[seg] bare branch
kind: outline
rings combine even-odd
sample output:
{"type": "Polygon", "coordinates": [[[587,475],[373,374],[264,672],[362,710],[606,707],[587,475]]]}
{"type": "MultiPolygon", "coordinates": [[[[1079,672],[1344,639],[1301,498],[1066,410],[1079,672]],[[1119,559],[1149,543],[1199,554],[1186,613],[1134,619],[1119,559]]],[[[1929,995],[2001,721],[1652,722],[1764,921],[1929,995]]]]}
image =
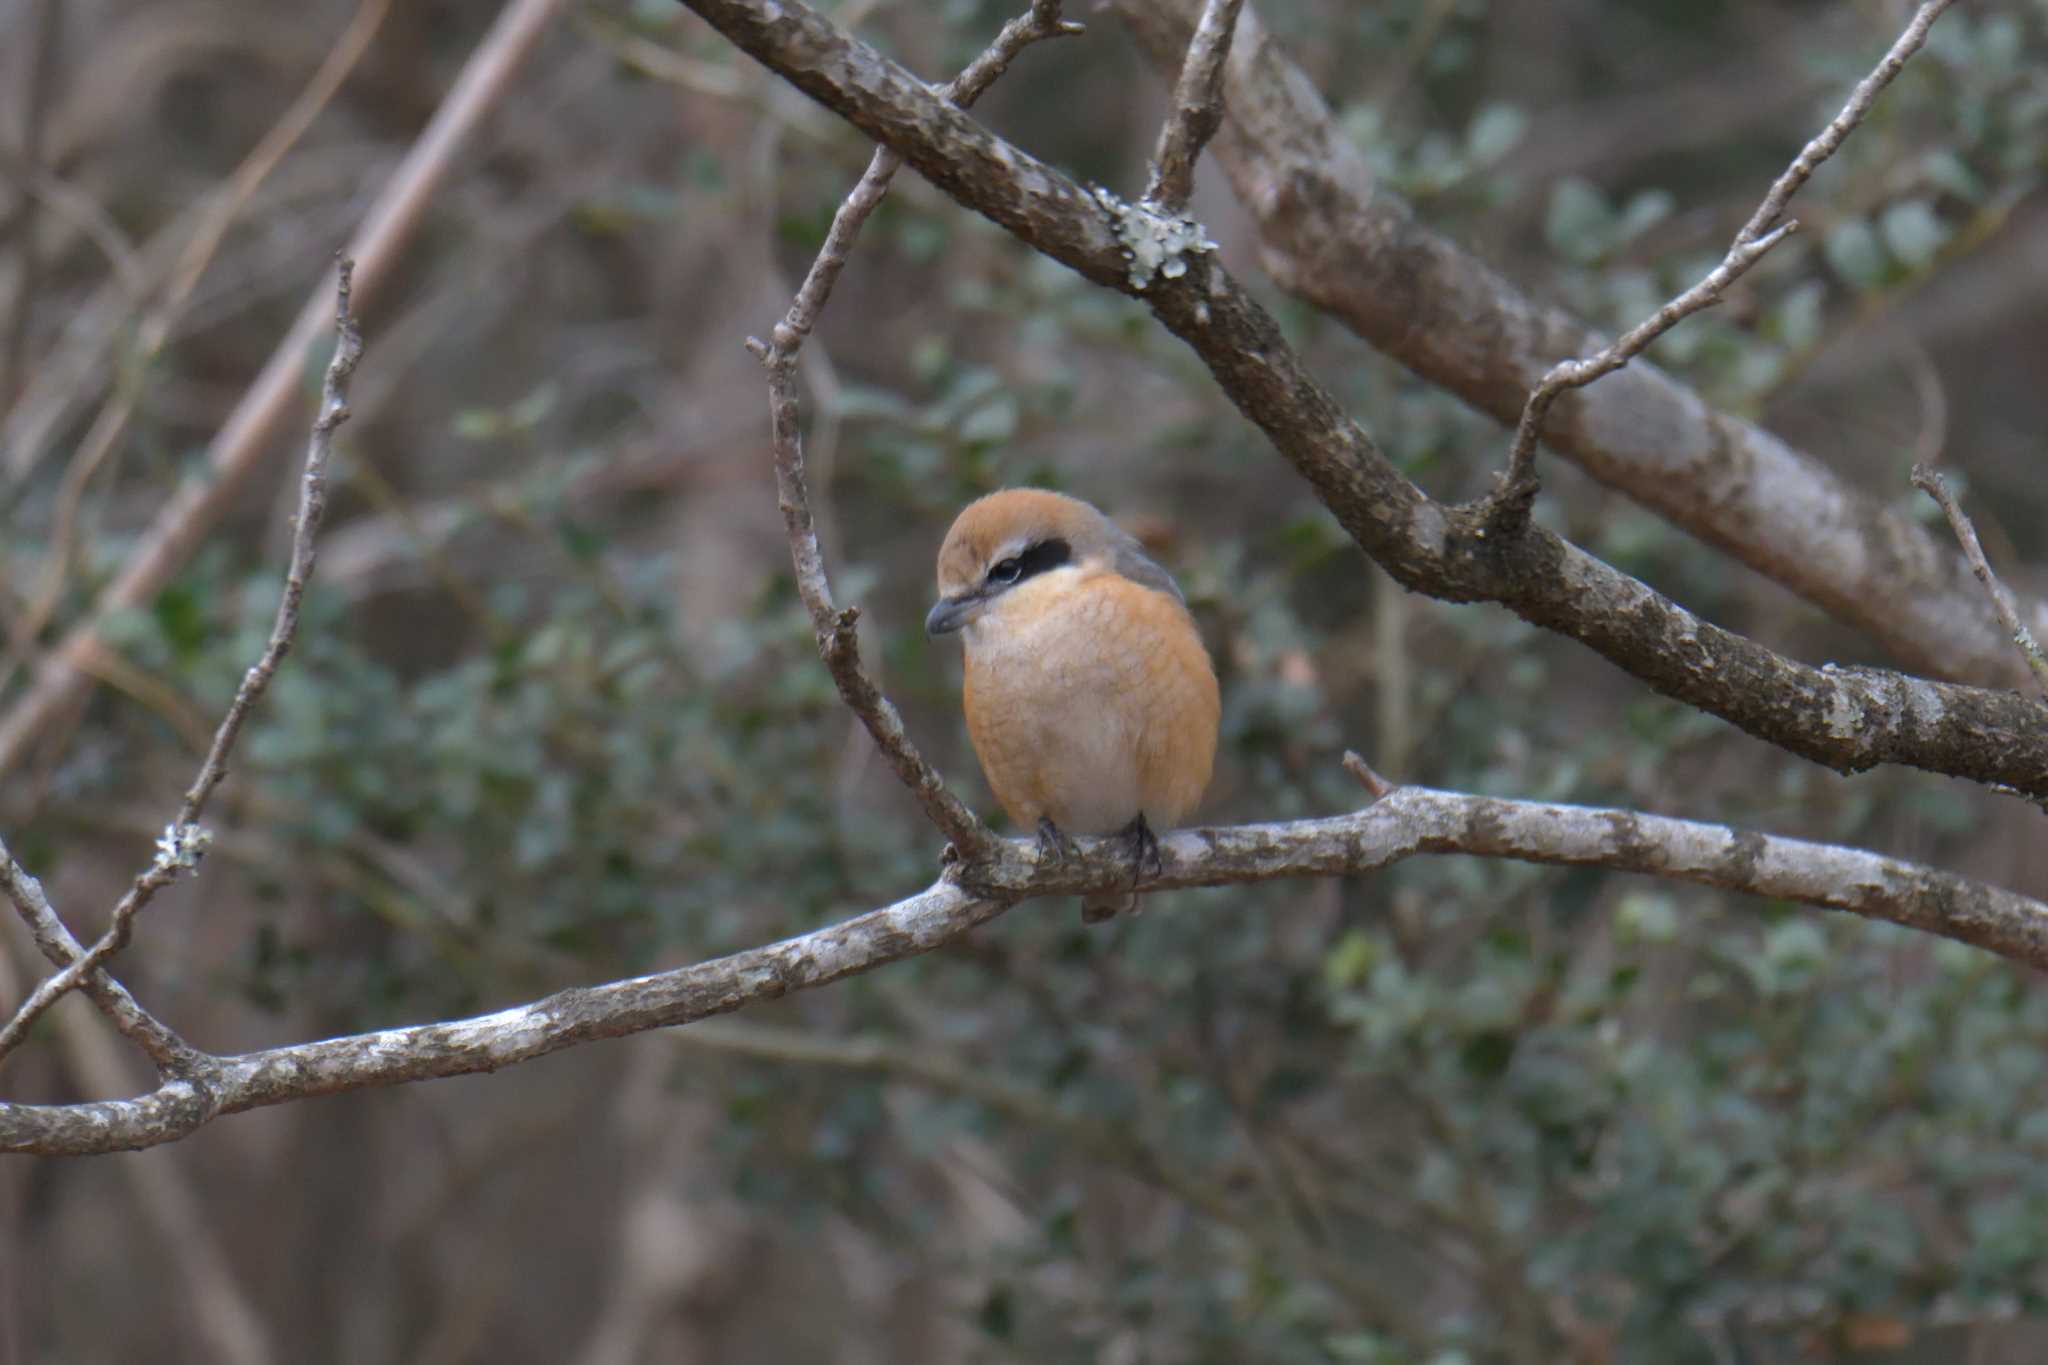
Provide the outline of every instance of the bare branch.
{"type": "MultiPolygon", "coordinates": [[[[41,663],[31,686],[0,719],[0,776],[14,769],[32,744],[48,742],[59,721],[94,685],[88,665],[99,643],[99,625],[109,614],[147,602],[172,577],[231,506],[247,478],[260,466],[298,391],[305,356],[327,323],[329,304],[324,288],[313,295],[215,438],[208,452],[207,475],[179,490],[140,537],[125,566],[97,603],[93,617],[73,630],[41,663]]],[[[345,252],[360,264],[358,286],[365,304],[394,268],[470,135],[512,88],[513,80],[566,0],[508,0],[433,117],[368,211],[345,252]]]]}
{"type": "MultiPolygon", "coordinates": [[[[201,1055],[146,1011],[121,984],[103,970],[94,970],[85,976],[80,987],[117,1027],[149,1056],[161,1074],[186,1075],[201,1055]]],[[[49,902],[39,882],[14,859],[4,842],[0,842],[0,886],[26,923],[39,950],[58,967],[66,967],[84,956],[85,950],[68,929],[49,902]]]]}
{"type": "MultiPolygon", "coordinates": [[[[750,337],[747,347],[761,360],[769,375],[772,449],[781,510],[791,548],[797,590],[811,616],[820,652],[844,700],[864,724],[880,750],[935,824],[962,855],[981,852],[993,836],[951,791],[911,741],[897,711],[866,674],[859,657],[857,608],[836,608],[809,503],[796,389],[796,368],[801,348],[816,325],[862,225],[880,203],[903,160],[891,149],[881,146],[858,183],[838,209],[826,237],[789,310],[767,345],[750,337]]],[[[942,97],[963,108],[977,99],[1030,43],[1083,31],[1061,18],[1061,0],[1034,0],[1028,13],[1008,21],[993,44],[940,92],[942,97]]]]}
{"type": "Polygon", "coordinates": [[[1007,904],[976,895],[948,880],[914,897],[800,937],[669,972],[560,992],[525,1005],[483,1016],[290,1046],[236,1057],[209,1058],[199,1071],[135,1099],[64,1106],[0,1105],[0,1151],[83,1154],[136,1149],[179,1139],[222,1114],[369,1087],[490,1071],[597,1039],[620,1037],[721,1014],[931,950],[1002,913],[1007,904]]]}
{"type": "Polygon", "coordinates": [[[1497,601],[1532,622],[1580,641],[1665,694],[1730,721],[1752,734],[1843,772],[1892,761],[2048,796],[2048,740],[2030,703],[2007,693],[1915,679],[1877,670],[1810,667],[1713,625],[1539,526],[1498,534],[1480,510],[1436,503],[1403,476],[1307,369],[1273,320],[1209,253],[1189,255],[1181,272],[1135,281],[1118,216],[1102,199],[937,99],[924,84],[794,0],[684,0],[731,40],[870,135],[890,144],[940,189],[1096,283],[1143,298],[1163,325],[1195,350],[1224,392],[1308,481],[1357,543],[1403,585],[1449,601],[1497,601]]]}
{"type": "Polygon", "coordinates": [[[1160,133],[1145,201],[1156,210],[1173,216],[1184,213],[1192,193],[1194,166],[1223,119],[1222,75],[1243,0],[1208,0],[1190,42],[1173,92],[1172,107],[1160,133]]]}
{"type": "MultiPolygon", "coordinates": [[[[1644,358],[1551,411],[1545,445],[1590,475],[1871,636],[1904,665],[1932,676],[2016,686],[2024,672],[1959,553],[1883,501],[1751,422],[1720,412],[1644,358]]],[[[1595,353],[1608,341],[1571,315],[1536,301],[1459,245],[1431,231],[1375,173],[1334,122],[1309,75],[1292,62],[1250,5],[1241,17],[1226,68],[1226,123],[1213,151],[1258,230],[1261,265],[1283,289],[1332,315],[1372,346],[1511,429],[1555,356],[1595,353]]],[[[1111,0],[1157,71],[1173,80],[1200,7],[1193,0],[1111,0]]],[[[2048,611],[2029,601],[2020,612],[2038,634],[2048,630],[2048,611]]]]}
{"type": "Polygon", "coordinates": [[[1991,569],[1974,527],[1940,473],[1923,464],[1916,463],[1911,472],[1911,483],[1935,500],[1945,515],[1977,577],[2044,697],[2048,699],[2048,659],[2028,629],[2019,619],[2011,595],[1991,569]]]}
{"type": "MultiPolygon", "coordinates": [[[[1042,858],[1035,840],[995,840],[986,860],[958,863],[922,894],[802,936],[678,970],[564,992],[494,1014],[216,1058],[136,1099],[57,1106],[0,1104],[0,1151],[74,1155],[132,1149],[177,1140],[221,1114],[368,1087],[494,1070],[575,1045],[709,1018],[931,951],[994,919],[1019,900],[1129,885],[1128,847],[1114,837],[1081,839],[1062,861],[1042,858]]],[[[1161,872],[1143,881],[1144,890],[1245,883],[1309,875],[1359,875],[1420,855],[1466,854],[1635,872],[1854,913],[1969,943],[2030,966],[2048,970],[2048,905],[1944,871],[1868,852],[1627,811],[1482,797],[1402,786],[1359,812],[1325,819],[1173,832],[1160,838],[1161,872]]]]}
{"type": "Polygon", "coordinates": [[[1622,367],[1683,319],[1721,301],[1725,289],[1797,226],[1796,219],[1777,224],[1792,197],[1860,124],[1880,94],[1924,43],[1931,25],[1954,0],[1926,0],[1876,68],[1857,85],[1843,109],[1806,146],[1770,188],[1760,206],[1736,236],[1725,258],[1696,284],[1658,309],[1654,314],[1594,356],[1558,363],[1530,394],[1514,436],[1499,496],[1502,512],[1525,516],[1536,487],[1533,469],[1537,444],[1550,408],[1564,392],[1586,385],[1622,367]]]}
{"type": "Polygon", "coordinates": [[[313,424],[305,462],[288,570],[270,637],[260,659],[246,673],[174,821],[159,840],[157,856],[117,903],[106,931],[91,949],[37,986],[0,1032],[0,1059],[17,1046],[35,1020],[57,1000],[103,966],[128,942],[134,918],[158,891],[198,864],[212,835],[197,823],[213,791],[226,776],[228,760],[245,722],[289,652],[297,630],[302,599],[317,559],[317,534],[325,512],[327,469],[334,431],[348,418],[348,386],[361,354],[361,338],[350,307],[354,262],[344,257],[337,264],[334,323],[337,345],[326,371],[320,409],[313,424]]]}

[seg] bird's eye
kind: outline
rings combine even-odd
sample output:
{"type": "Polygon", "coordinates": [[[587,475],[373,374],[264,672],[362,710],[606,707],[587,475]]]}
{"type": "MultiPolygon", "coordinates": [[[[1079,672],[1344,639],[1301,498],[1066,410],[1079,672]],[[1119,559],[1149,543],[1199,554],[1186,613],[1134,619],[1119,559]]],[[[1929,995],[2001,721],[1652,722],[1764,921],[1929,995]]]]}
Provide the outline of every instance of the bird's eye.
{"type": "Polygon", "coordinates": [[[1022,566],[1020,560],[1014,557],[1000,561],[991,567],[987,575],[988,581],[1005,585],[1015,583],[1022,574],[1022,566]]]}

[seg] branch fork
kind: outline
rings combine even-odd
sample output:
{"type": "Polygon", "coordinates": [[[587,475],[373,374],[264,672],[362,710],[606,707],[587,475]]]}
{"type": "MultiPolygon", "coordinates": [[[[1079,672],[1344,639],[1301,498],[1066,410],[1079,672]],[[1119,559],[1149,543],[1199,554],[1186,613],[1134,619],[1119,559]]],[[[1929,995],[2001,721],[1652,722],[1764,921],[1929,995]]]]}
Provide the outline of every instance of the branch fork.
{"type": "Polygon", "coordinates": [[[1954,0],[1926,0],[1874,70],[1857,85],[1843,108],[1803,149],[1771,186],[1756,211],[1738,232],[1723,259],[1707,275],[1601,351],[1553,366],[1529,395],[1512,439],[1506,468],[1490,501],[1487,518],[1504,531],[1525,525],[1539,485],[1533,468],[1542,428],[1553,406],[1564,393],[1587,385],[1623,367],[1685,318],[1721,302],[1728,288],[1799,226],[1797,220],[1779,221],[1793,196],[1861,123],[1879,96],[1923,44],[1934,21],[1954,0]]]}

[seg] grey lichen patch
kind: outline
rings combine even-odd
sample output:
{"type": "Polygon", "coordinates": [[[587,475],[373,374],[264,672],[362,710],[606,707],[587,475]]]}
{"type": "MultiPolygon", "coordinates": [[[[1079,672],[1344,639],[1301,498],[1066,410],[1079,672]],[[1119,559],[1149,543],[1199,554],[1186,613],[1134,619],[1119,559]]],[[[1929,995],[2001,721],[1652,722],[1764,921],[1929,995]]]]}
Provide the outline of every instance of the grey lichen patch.
{"type": "Polygon", "coordinates": [[[169,824],[156,842],[155,869],[165,872],[195,869],[209,848],[213,838],[211,831],[199,824],[169,824]]]}
{"type": "MultiPolygon", "coordinates": [[[[1835,683],[1827,692],[1822,720],[1826,734],[1834,740],[1851,741],[1856,739],[1863,733],[1864,711],[1838,679],[1835,683]]],[[[1828,673],[1838,673],[1843,671],[1828,663],[1822,670],[1828,673]]]]}
{"type": "Polygon", "coordinates": [[[1155,278],[1177,279],[1187,272],[1187,255],[1214,251],[1218,247],[1199,223],[1185,216],[1160,214],[1145,203],[1131,204],[1104,187],[1095,187],[1092,192],[1099,206],[1108,214],[1129,263],[1127,278],[1134,290],[1144,291],[1155,278]]]}

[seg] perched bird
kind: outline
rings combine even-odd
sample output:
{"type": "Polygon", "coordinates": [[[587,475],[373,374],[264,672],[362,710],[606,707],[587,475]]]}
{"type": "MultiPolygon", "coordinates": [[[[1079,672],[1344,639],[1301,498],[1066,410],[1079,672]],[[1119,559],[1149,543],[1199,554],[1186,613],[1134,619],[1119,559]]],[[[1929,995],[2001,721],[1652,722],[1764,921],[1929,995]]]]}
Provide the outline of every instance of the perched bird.
{"type": "MultiPolygon", "coordinates": [[[[1218,732],[1220,698],[1212,664],[1174,579],[1133,538],[1085,501],[1043,490],[1006,488],[963,508],[947,534],[937,559],[938,600],[925,621],[930,637],[959,632],[966,648],[963,705],[971,739],[990,786],[1015,822],[1036,829],[1042,848],[1063,857],[1072,834],[1120,834],[1131,840],[1135,880],[1159,861],[1155,831],[1171,829],[1197,805],[1210,779],[1218,732]]],[[[1134,891],[1114,891],[1083,898],[1084,919],[1101,920],[1135,904],[1134,891]]]]}

